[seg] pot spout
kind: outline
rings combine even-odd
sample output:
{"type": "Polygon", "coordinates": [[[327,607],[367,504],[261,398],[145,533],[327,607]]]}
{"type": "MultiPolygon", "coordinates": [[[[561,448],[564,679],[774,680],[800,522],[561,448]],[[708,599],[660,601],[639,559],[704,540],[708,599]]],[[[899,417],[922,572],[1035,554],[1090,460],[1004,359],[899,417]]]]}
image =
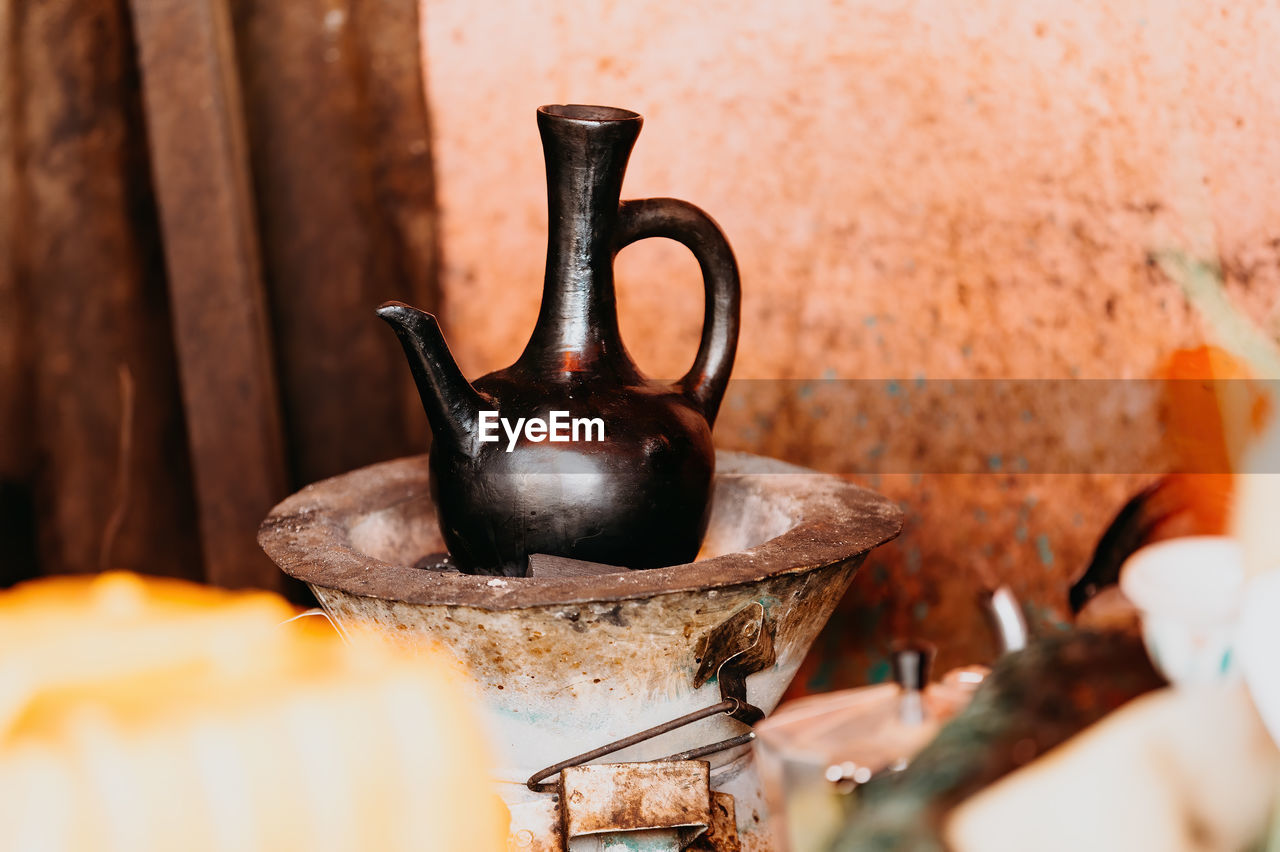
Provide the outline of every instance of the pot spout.
{"type": "Polygon", "coordinates": [[[377,308],[377,314],[393,328],[404,350],[435,440],[448,442],[465,454],[474,451],[480,411],[485,405],[485,400],[464,377],[450,352],[436,318],[430,314],[400,302],[390,301],[377,308]]]}

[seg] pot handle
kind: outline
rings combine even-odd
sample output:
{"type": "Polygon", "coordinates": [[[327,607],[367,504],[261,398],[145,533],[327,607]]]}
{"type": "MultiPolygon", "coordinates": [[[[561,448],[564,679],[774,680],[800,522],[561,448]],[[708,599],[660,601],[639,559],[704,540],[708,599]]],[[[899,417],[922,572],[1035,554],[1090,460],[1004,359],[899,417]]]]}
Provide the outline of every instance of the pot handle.
{"type": "MultiPolygon", "coordinates": [[[[552,792],[558,785],[545,780],[568,768],[589,762],[717,714],[723,713],[750,727],[765,717],[765,711],[746,701],[746,677],[776,664],[775,627],[761,603],[751,602],[699,638],[694,650],[699,665],[692,678],[693,687],[700,688],[713,677],[717,679],[722,700],[716,704],[694,711],[545,768],[529,778],[525,785],[533,792],[552,792]]],[[[669,762],[693,760],[753,742],[755,734],[747,733],[665,757],[653,762],[669,762]]]]}
{"type": "Polygon", "coordinates": [[[692,251],[700,266],[705,286],[705,313],[699,349],[691,369],[677,384],[681,391],[699,407],[709,424],[713,424],[725,392],[736,354],[740,319],[740,282],[737,264],[730,245],[716,222],[706,212],[689,203],[671,197],[623,201],[619,210],[619,237],[618,250],[634,242],[651,237],[664,237],[678,241],[692,251]]]}

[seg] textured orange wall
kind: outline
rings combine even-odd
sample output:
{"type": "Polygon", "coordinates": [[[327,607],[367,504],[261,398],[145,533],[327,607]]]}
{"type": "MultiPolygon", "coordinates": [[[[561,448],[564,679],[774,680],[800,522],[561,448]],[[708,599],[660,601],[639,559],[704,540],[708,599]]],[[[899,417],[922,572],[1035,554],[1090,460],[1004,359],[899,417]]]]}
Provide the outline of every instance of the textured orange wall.
{"type": "MultiPolygon", "coordinates": [[[[1152,251],[1172,250],[1222,265],[1230,298],[1269,329],[1280,323],[1280,192],[1280,95],[1271,54],[1280,40],[1280,8],[1260,0],[1197,5],[1156,0],[848,0],[736,0],[502,4],[502,11],[462,0],[424,0],[424,38],[443,218],[445,317],[450,342],[470,377],[507,364],[519,353],[536,316],[545,246],[544,180],[534,109],[545,102],[601,103],[635,109],[646,117],[623,196],[674,195],[701,205],[720,221],[736,249],[744,278],[743,325],[737,379],[1126,378],[1148,376],[1171,349],[1203,339],[1210,331],[1179,286],[1147,261],[1152,251]]],[[[881,650],[894,633],[944,642],[943,666],[991,653],[974,590],[1000,580],[1012,582],[1041,626],[1062,622],[1066,591],[1110,515],[1141,476],[1057,476],[994,470],[978,476],[896,475],[869,479],[911,510],[905,534],[861,573],[809,674],[814,685],[851,685],[886,675],[881,650]]],[[[696,264],[677,245],[651,241],[624,251],[618,262],[621,321],[628,346],[651,376],[678,376],[692,357],[702,316],[696,264]]],[[[893,398],[871,403],[862,422],[806,408],[798,397],[729,409],[716,431],[720,444],[814,462],[830,469],[857,469],[874,428],[912,428],[893,398]]],[[[922,434],[917,470],[946,467],[922,434]]]]}

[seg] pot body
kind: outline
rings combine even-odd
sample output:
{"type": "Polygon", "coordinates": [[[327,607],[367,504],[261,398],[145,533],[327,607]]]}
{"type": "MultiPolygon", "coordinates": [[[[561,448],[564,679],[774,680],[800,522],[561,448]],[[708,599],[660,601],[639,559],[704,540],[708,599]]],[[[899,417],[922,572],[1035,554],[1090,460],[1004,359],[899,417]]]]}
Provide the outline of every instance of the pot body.
{"type": "Polygon", "coordinates": [[[708,520],[715,459],[710,425],[685,397],[668,389],[644,384],[601,388],[588,377],[572,383],[544,383],[510,370],[478,380],[475,388],[501,403],[501,411],[550,422],[555,411],[598,422],[565,426],[564,432],[595,430],[600,440],[531,441],[522,436],[511,442],[505,433],[499,442],[485,442],[465,454],[442,442],[434,443],[430,457],[432,498],[438,509],[442,538],[456,564],[471,572],[524,576],[529,553],[543,553],[637,570],[691,562],[697,554],[708,520]]]}

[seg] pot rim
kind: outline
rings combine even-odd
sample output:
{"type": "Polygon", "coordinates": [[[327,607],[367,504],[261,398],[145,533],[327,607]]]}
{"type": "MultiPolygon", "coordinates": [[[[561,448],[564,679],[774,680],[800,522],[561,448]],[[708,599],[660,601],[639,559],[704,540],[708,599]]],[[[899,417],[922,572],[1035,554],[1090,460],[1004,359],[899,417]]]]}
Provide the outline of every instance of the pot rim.
{"type": "Polygon", "coordinates": [[[717,450],[716,481],[730,477],[755,478],[762,492],[774,476],[806,477],[806,488],[786,487],[793,526],[784,533],[748,549],[674,566],[578,578],[520,578],[433,571],[388,563],[354,548],[349,530],[366,517],[412,500],[429,500],[427,456],[412,456],[368,466],[309,485],[273,508],[259,529],[258,542],[270,558],[288,575],[308,584],[360,596],[424,605],[466,606],[491,611],[648,598],[666,594],[716,590],[790,573],[800,573],[853,559],[896,537],[902,529],[902,512],[892,500],[834,476],[757,455],[717,450]]]}

